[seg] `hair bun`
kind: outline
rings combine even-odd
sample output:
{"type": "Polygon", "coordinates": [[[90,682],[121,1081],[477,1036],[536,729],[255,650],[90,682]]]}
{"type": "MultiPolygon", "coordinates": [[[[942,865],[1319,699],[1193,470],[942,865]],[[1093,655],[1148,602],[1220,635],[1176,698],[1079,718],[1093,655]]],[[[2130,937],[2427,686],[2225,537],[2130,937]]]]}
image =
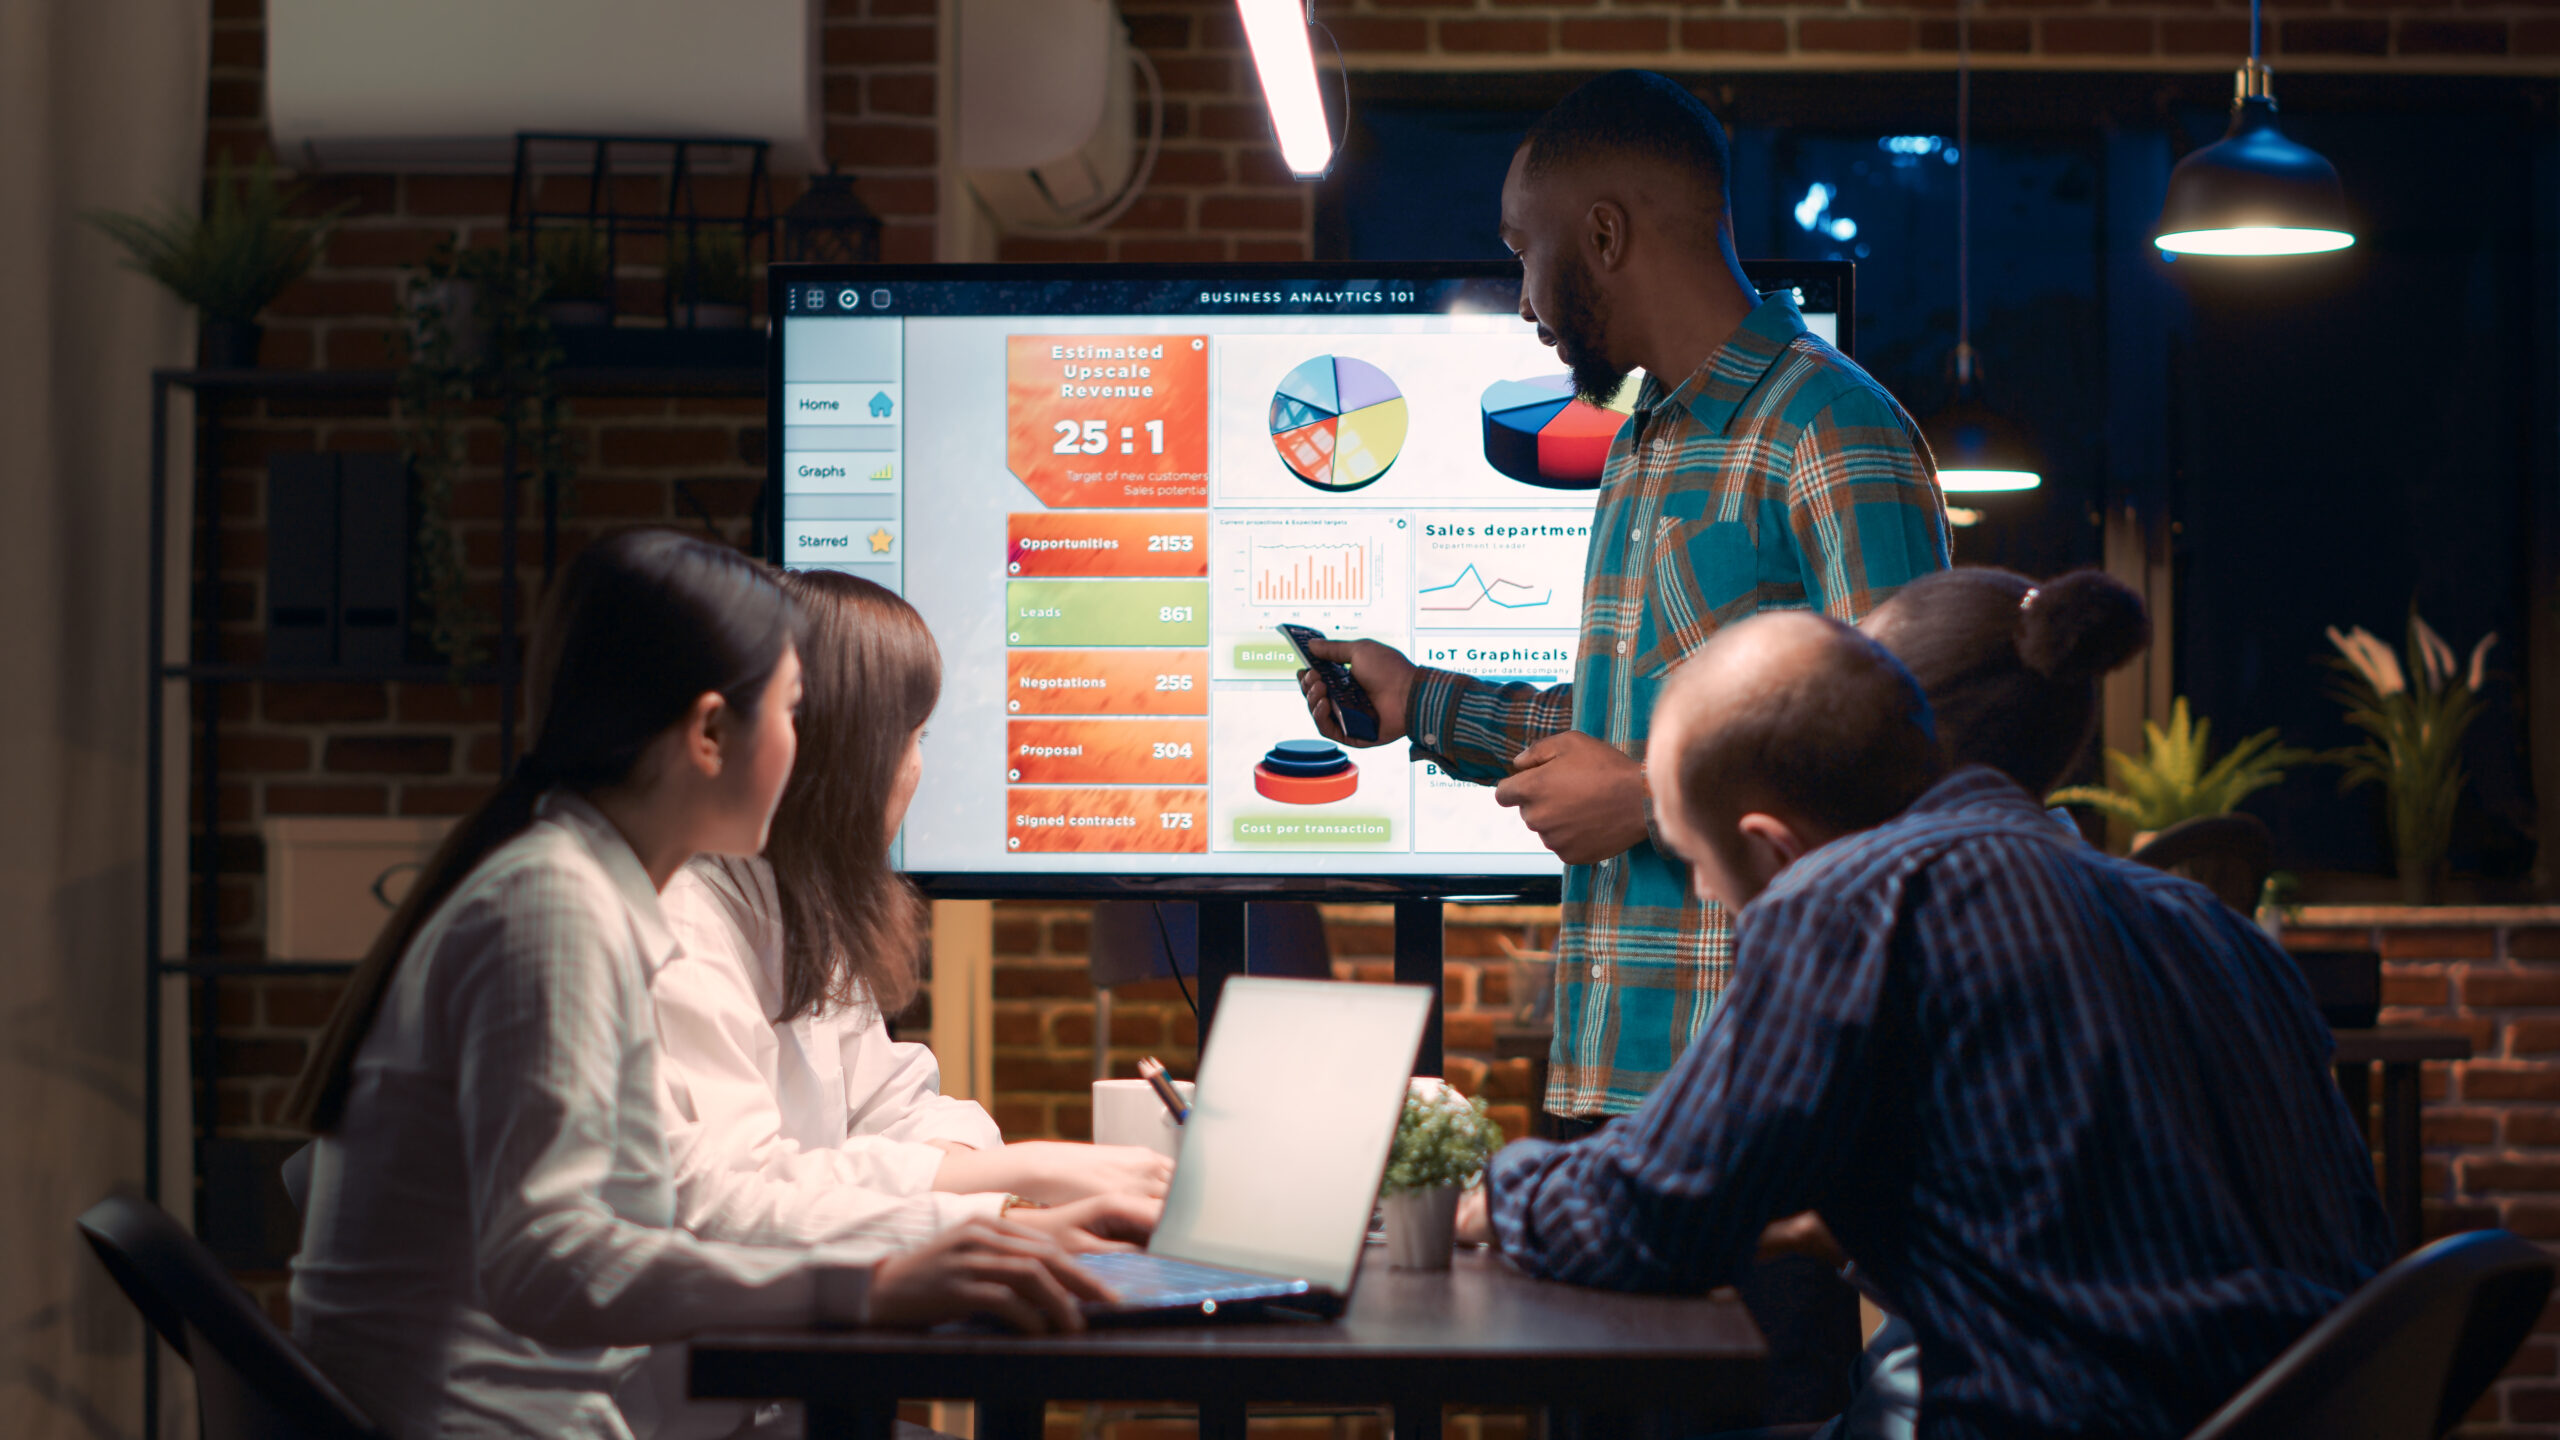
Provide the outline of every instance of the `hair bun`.
{"type": "Polygon", "coordinates": [[[2030,593],[2022,605],[2016,643],[2021,658],[2031,669],[2056,681],[2077,682],[2093,679],[2116,669],[2148,645],[2151,627],[2143,599],[2129,587],[2098,569],[2082,569],[2057,577],[2030,593]]]}

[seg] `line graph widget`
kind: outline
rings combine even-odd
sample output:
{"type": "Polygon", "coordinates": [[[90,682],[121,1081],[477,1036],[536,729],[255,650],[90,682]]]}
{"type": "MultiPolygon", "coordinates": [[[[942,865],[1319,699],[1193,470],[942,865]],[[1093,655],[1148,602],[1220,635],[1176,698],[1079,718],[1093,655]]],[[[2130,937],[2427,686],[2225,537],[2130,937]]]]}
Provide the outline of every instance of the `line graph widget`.
{"type": "Polygon", "coordinates": [[[1314,603],[1365,606],[1370,601],[1370,570],[1367,546],[1358,544],[1313,547],[1254,543],[1251,547],[1252,600],[1259,605],[1314,603]]]}
{"type": "Polygon", "coordinates": [[[1523,628],[1569,630],[1579,627],[1592,511],[1425,512],[1414,518],[1417,530],[1414,624],[1421,629],[1523,628]]]}
{"type": "Polygon", "coordinates": [[[1442,586],[1425,587],[1418,593],[1417,608],[1420,612],[1469,613],[1483,606],[1499,610],[1537,609],[1552,604],[1554,590],[1507,578],[1487,579],[1472,562],[1452,581],[1442,586]]]}

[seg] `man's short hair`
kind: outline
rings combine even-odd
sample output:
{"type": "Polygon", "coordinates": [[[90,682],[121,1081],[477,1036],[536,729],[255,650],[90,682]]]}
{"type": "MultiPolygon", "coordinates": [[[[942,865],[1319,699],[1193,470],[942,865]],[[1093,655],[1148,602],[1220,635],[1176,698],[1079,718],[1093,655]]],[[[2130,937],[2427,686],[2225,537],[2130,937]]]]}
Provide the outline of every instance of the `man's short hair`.
{"type": "Polygon", "coordinates": [[[1720,217],[1729,209],[1728,143],[1725,131],[1708,108],[1683,86],[1655,72],[1629,69],[1603,75],[1575,89],[1534,123],[1525,138],[1527,172],[1536,175],[1618,159],[1637,159],[1661,164],[1695,181],[1720,217]]]}
{"type": "Polygon", "coordinates": [[[1889,651],[1854,629],[1827,617],[1795,612],[1741,623],[1723,633],[1688,664],[1708,659],[1714,645],[1739,641],[1750,628],[1777,622],[1803,628],[1781,641],[1784,659],[1771,659],[1726,683],[1675,687],[1670,702],[1690,709],[1676,762],[1680,795],[1692,822],[1714,840],[1733,818],[1755,811],[1812,823],[1838,835],[1872,828],[1896,816],[1935,782],[1946,770],[1925,696],[1913,676],[1889,651]]]}

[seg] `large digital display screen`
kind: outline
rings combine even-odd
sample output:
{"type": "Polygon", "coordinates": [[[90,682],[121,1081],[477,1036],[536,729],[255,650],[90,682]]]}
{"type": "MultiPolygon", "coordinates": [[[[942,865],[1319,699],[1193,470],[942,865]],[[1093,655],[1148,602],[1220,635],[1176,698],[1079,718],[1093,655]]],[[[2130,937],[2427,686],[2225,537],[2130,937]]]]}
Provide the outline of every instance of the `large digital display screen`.
{"type": "MultiPolygon", "coordinates": [[[[1570,678],[1598,477],[1635,387],[1601,407],[1577,399],[1555,354],[1518,315],[1517,267],[1466,263],[1351,275],[1320,267],[773,267],[769,553],[791,568],[840,568],[901,592],[932,626],[946,666],[942,702],[924,737],[925,775],[899,841],[901,866],[943,894],[1110,888],[1384,889],[1535,892],[1560,866],[1491,791],[1409,758],[1405,744],[1335,750],[1312,727],[1280,623],[1387,642],[1424,664],[1545,685],[1570,678]]],[[[1815,333],[1836,341],[1846,265],[1753,265],[1755,283],[1793,287],[1815,333]]]]}

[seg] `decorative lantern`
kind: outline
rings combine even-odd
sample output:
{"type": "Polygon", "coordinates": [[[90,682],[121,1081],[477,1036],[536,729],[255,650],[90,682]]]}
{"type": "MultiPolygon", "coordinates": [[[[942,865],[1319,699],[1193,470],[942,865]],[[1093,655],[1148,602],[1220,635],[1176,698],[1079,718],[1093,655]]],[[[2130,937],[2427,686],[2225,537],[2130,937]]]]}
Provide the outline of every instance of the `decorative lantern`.
{"type": "Polygon", "coordinates": [[[835,172],[812,177],[808,189],[781,216],[781,260],[869,264],[878,260],[882,222],[854,192],[852,178],[835,172]]]}

